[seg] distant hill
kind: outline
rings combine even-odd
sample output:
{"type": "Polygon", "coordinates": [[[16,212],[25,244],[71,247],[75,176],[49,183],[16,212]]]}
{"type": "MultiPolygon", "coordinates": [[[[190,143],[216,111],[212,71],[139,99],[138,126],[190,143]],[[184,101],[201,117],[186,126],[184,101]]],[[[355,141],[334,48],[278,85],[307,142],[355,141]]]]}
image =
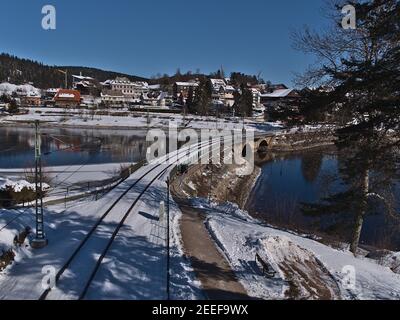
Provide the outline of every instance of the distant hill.
{"type": "Polygon", "coordinates": [[[4,53],[0,54],[0,82],[8,82],[19,85],[26,83],[33,83],[34,86],[43,89],[55,87],[63,87],[65,82],[65,76],[57,70],[59,69],[68,71],[68,83],[71,84],[72,80],[72,74],[80,74],[81,71],[83,75],[95,78],[100,81],[104,81],[108,79],[113,79],[120,76],[122,77],[126,77],[133,81],[147,81],[146,78],[115,72],[102,70],[95,68],[71,66],[49,66],[39,62],[27,59],[23,59],[4,53]]]}

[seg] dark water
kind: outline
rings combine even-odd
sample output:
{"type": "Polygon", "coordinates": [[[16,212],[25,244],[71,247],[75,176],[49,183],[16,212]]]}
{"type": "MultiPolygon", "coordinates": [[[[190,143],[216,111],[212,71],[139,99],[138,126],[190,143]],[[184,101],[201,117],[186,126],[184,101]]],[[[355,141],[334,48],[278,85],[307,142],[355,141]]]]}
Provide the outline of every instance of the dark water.
{"type": "MultiPolygon", "coordinates": [[[[93,164],[125,162],[137,162],[145,157],[146,148],[145,139],[146,131],[124,130],[109,130],[67,129],[55,128],[53,129],[42,129],[42,144],[43,162],[48,166],[93,164]]],[[[34,160],[34,130],[30,128],[22,128],[2,127],[0,130],[0,168],[23,168],[31,166],[34,160]]]]}
{"type": "MultiPolygon", "coordinates": [[[[300,209],[301,203],[308,202],[315,203],[330,193],[339,191],[345,188],[338,174],[338,158],[335,150],[322,149],[292,154],[268,154],[262,165],[262,173],[250,197],[248,204],[248,210],[264,219],[270,224],[302,232],[318,234],[324,236],[332,237],[336,240],[347,241],[351,235],[351,228],[354,218],[351,214],[344,216],[338,216],[326,215],[314,216],[305,215],[300,209]]],[[[133,130],[67,129],[55,128],[53,129],[42,129],[43,136],[42,141],[43,161],[46,166],[93,164],[127,162],[136,162],[145,158],[146,146],[145,140],[146,132],[133,130]]],[[[26,168],[32,166],[34,158],[34,128],[22,128],[0,127],[0,168],[26,168]]],[[[367,215],[363,227],[361,242],[365,244],[395,250],[400,250],[400,230],[399,223],[385,215],[383,210],[376,210],[371,214],[367,215]]],[[[398,186],[395,196],[399,210],[400,187],[398,186]]]]}
{"type": "MultiPolygon", "coordinates": [[[[354,220],[354,215],[348,213],[339,215],[331,215],[323,214],[316,216],[307,215],[301,209],[302,203],[316,203],[330,194],[343,191],[346,187],[338,174],[338,158],[334,149],[325,149],[302,152],[295,154],[269,154],[261,166],[262,172],[250,197],[247,209],[252,213],[262,218],[268,223],[279,227],[283,227],[300,232],[317,234],[331,239],[348,242],[351,237],[354,220]]],[[[365,217],[361,239],[361,243],[367,245],[395,250],[400,250],[400,229],[399,222],[385,214],[383,208],[377,208],[365,217]]],[[[399,209],[400,189],[398,185],[394,195],[399,209]]]]}

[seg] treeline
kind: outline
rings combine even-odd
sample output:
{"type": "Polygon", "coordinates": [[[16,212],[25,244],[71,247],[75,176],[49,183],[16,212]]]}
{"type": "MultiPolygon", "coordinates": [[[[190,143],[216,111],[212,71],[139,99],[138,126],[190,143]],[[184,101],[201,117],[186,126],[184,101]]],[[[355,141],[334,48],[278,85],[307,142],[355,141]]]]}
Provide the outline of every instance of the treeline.
{"type": "MultiPolygon", "coordinates": [[[[213,89],[210,80],[203,76],[200,80],[199,87],[195,90],[192,88],[189,89],[188,97],[185,104],[182,100],[179,104],[184,105],[186,109],[189,113],[198,114],[203,116],[211,114],[228,113],[232,112],[231,108],[225,106],[223,107],[219,106],[215,107],[212,100],[212,93],[213,89]]],[[[239,90],[234,92],[234,103],[233,108],[235,115],[245,117],[252,116],[253,106],[253,94],[246,84],[241,84],[239,90]]]]}
{"type": "Polygon", "coordinates": [[[85,67],[63,66],[49,66],[39,62],[27,59],[22,59],[15,56],[4,53],[0,54],[0,82],[9,82],[15,84],[33,83],[34,86],[44,89],[55,87],[63,87],[65,83],[65,76],[57,70],[68,70],[68,83],[71,84],[72,80],[72,74],[79,74],[81,71],[83,75],[95,78],[100,81],[104,81],[108,79],[113,79],[120,76],[122,77],[126,77],[133,81],[141,81],[146,80],[145,78],[128,75],[121,73],[106,71],[100,69],[85,67]]]}
{"type": "Polygon", "coordinates": [[[229,75],[230,74],[226,75],[222,68],[216,71],[217,72],[212,72],[208,75],[200,72],[200,70],[192,71],[188,71],[184,73],[181,72],[180,68],[178,68],[174,75],[162,74],[157,74],[151,77],[149,81],[151,83],[155,83],[167,86],[173,85],[176,82],[185,82],[193,80],[200,80],[206,78],[211,79],[209,78],[223,79],[226,77],[230,77],[232,85],[239,87],[243,84],[248,85],[246,84],[254,85],[264,83],[266,82],[258,76],[254,75],[248,75],[243,73],[237,72],[233,72],[229,75]]]}

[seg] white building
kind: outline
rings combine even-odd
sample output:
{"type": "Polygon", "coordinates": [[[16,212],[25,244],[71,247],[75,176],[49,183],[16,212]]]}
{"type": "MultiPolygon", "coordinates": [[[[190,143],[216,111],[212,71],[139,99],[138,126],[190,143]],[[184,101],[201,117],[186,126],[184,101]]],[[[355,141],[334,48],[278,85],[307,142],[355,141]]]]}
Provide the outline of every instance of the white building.
{"type": "Polygon", "coordinates": [[[126,95],[121,92],[122,91],[116,90],[104,90],[101,94],[101,102],[107,105],[112,106],[122,106],[127,105],[134,102],[134,98],[131,96],[126,95]]]}
{"type": "Polygon", "coordinates": [[[254,88],[251,88],[251,90],[253,98],[253,108],[257,109],[258,108],[261,106],[261,94],[259,90],[254,88]]]}
{"type": "Polygon", "coordinates": [[[227,84],[226,80],[222,79],[210,79],[213,90],[212,95],[213,103],[216,105],[221,105],[221,104],[228,107],[232,107],[234,104],[234,92],[237,90],[232,86],[227,84]]]}
{"type": "Polygon", "coordinates": [[[150,90],[147,82],[133,82],[126,78],[120,77],[114,80],[108,81],[102,84],[106,84],[114,91],[119,91],[124,95],[132,97],[139,98],[142,93],[146,93],[150,90]]]}

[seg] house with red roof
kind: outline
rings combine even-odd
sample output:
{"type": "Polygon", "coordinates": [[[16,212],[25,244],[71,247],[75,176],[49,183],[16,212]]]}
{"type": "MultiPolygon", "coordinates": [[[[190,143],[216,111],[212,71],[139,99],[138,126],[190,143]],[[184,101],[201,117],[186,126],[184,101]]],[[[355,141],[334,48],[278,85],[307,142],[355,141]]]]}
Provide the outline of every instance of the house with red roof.
{"type": "Polygon", "coordinates": [[[80,92],[76,90],[61,89],[60,88],[54,97],[55,106],[62,107],[77,107],[81,104],[81,99],[80,92]]]}

